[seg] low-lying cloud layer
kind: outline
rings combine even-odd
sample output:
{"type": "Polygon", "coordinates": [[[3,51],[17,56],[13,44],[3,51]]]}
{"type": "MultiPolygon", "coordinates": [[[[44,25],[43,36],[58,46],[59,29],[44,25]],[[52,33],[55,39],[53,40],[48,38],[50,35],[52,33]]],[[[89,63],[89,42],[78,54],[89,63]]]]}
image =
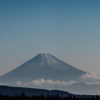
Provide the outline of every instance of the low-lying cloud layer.
{"type": "Polygon", "coordinates": [[[63,86],[67,86],[71,85],[75,83],[75,81],[68,81],[70,82],[61,81],[57,80],[59,81],[54,81],[50,79],[46,80],[42,78],[41,79],[33,80],[30,82],[25,83],[21,83],[19,80],[17,83],[17,85],[38,85],[36,86],[43,85],[54,85],[63,86]]]}
{"type": "Polygon", "coordinates": [[[87,73],[85,74],[84,74],[78,78],[80,81],[84,82],[84,83],[89,85],[90,84],[100,84],[100,74],[94,73],[87,73]]]}
{"type": "MultiPolygon", "coordinates": [[[[42,78],[41,79],[33,80],[29,82],[22,83],[21,81],[17,81],[16,84],[20,86],[68,86],[72,85],[76,83],[84,83],[88,85],[99,84],[100,84],[100,74],[94,73],[85,73],[87,74],[82,74],[82,76],[78,77],[78,80],[77,81],[73,80],[68,82],[64,81],[59,81],[61,80],[54,81],[51,79],[46,80],[42,78]]],[[[0,85],[6,85],[8,84],[0,83],[0,85]]]]}
{"type": "Polygon", "coordinates": [[[78,77],[78,81],[73,80],[68,82],[57,80],[58,81],[54,81],[50,79],[46,80],[42,78],[40,79],[30,81],[30,82],[22,83],[19,81],[18,80],[17,85],[24,85],[28,86],[29,85],[42,86],[44,85],[49,86],[55,86],[53,85],[58,86],[67,86],[77,83],[82,83],[82,82],[89,85],[94,84],[100,84],[100,74],[92,73],[85,73],[87,74],[82,74],[82,76],[78,77]]]}

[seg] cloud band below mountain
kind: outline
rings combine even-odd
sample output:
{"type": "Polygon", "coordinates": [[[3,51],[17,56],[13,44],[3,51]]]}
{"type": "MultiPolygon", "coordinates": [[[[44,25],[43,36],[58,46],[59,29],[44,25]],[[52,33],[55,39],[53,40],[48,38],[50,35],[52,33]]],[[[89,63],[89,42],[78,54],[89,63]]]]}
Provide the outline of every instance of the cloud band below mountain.
{"type": "Polygon", "coordinates": [[[68,86],[74,84],[75,83],[74,79],[73,81],[65,82],[66,81],[61,81],[57,80],[59,81],[54,81],[50,79],[46,80],[42,78],[41,79],[33,80],[30,82],[24,83],[22,83],[19,81],[18,80],[17,85],[27,85],[25,86],[30,85],[38,85],[36,86],[43,85],[53,85],[64,86],[68,86]]]}
{"type": "Polygon", "coordinates": [[[98,74],[93,72],[91,73],[81,74],[83,75],[78,78],[81,82],[85,82],[84,83],[89,85],[94,84],[100,84],[100,74],[98,74]]]}

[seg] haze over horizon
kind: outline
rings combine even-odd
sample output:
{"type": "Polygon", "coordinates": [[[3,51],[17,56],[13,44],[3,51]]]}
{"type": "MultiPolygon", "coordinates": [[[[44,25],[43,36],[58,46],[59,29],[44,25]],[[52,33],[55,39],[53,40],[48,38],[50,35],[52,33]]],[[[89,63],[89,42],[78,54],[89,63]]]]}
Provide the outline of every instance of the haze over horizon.
{"type": "Polygon", "coordinates": [[[2,75],[11,70],[17,68],[17,67],[38,54],[43,53],[49,53],[53,55],[63,61],[77,68],[87,72],[94,72],[99,73],[100,69],[100,47],[99,45],[100,41],[99,36],[100,38],[100,27],[99,29],[100,23],[100,4],[100,0],[95,0],[97,1],[91,0],[59,0],[29,0],[0,0],[0,75],[2,75]]]}

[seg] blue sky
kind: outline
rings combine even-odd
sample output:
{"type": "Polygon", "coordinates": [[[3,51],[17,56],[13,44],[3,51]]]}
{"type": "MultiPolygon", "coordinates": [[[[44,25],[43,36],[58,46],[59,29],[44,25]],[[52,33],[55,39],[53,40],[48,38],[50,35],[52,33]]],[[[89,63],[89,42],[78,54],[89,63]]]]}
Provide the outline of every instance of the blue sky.
{"type": "Polygon", "coordinates": [[[100,0],[0,0],[0,75],[1,75],[17,67],[26,61],[40,53],[49,53],[64,61],[66,61],[65,62],[85,71],[92,72],[98,72],[99,74],[100,66],[100,60],[99,62],[100,56],[100,0]]]}

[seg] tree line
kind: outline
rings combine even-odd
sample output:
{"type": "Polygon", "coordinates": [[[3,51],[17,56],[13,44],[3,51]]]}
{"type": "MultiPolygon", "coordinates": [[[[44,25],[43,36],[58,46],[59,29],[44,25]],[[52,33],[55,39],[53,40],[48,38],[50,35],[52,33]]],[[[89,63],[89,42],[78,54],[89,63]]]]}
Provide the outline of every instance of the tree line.
{"type": "Polygon", "coordinates": [[[12,96],[4,95],[0,94],[0,100],[100,100],[100,96],[97,95],[93,96],[80,96],[72,95],[64,97],[57,95],[51,95],[43,96],[45,95],[35,96],[26,96],[22,91],[21,95],[16,95],[12,96]]]}

